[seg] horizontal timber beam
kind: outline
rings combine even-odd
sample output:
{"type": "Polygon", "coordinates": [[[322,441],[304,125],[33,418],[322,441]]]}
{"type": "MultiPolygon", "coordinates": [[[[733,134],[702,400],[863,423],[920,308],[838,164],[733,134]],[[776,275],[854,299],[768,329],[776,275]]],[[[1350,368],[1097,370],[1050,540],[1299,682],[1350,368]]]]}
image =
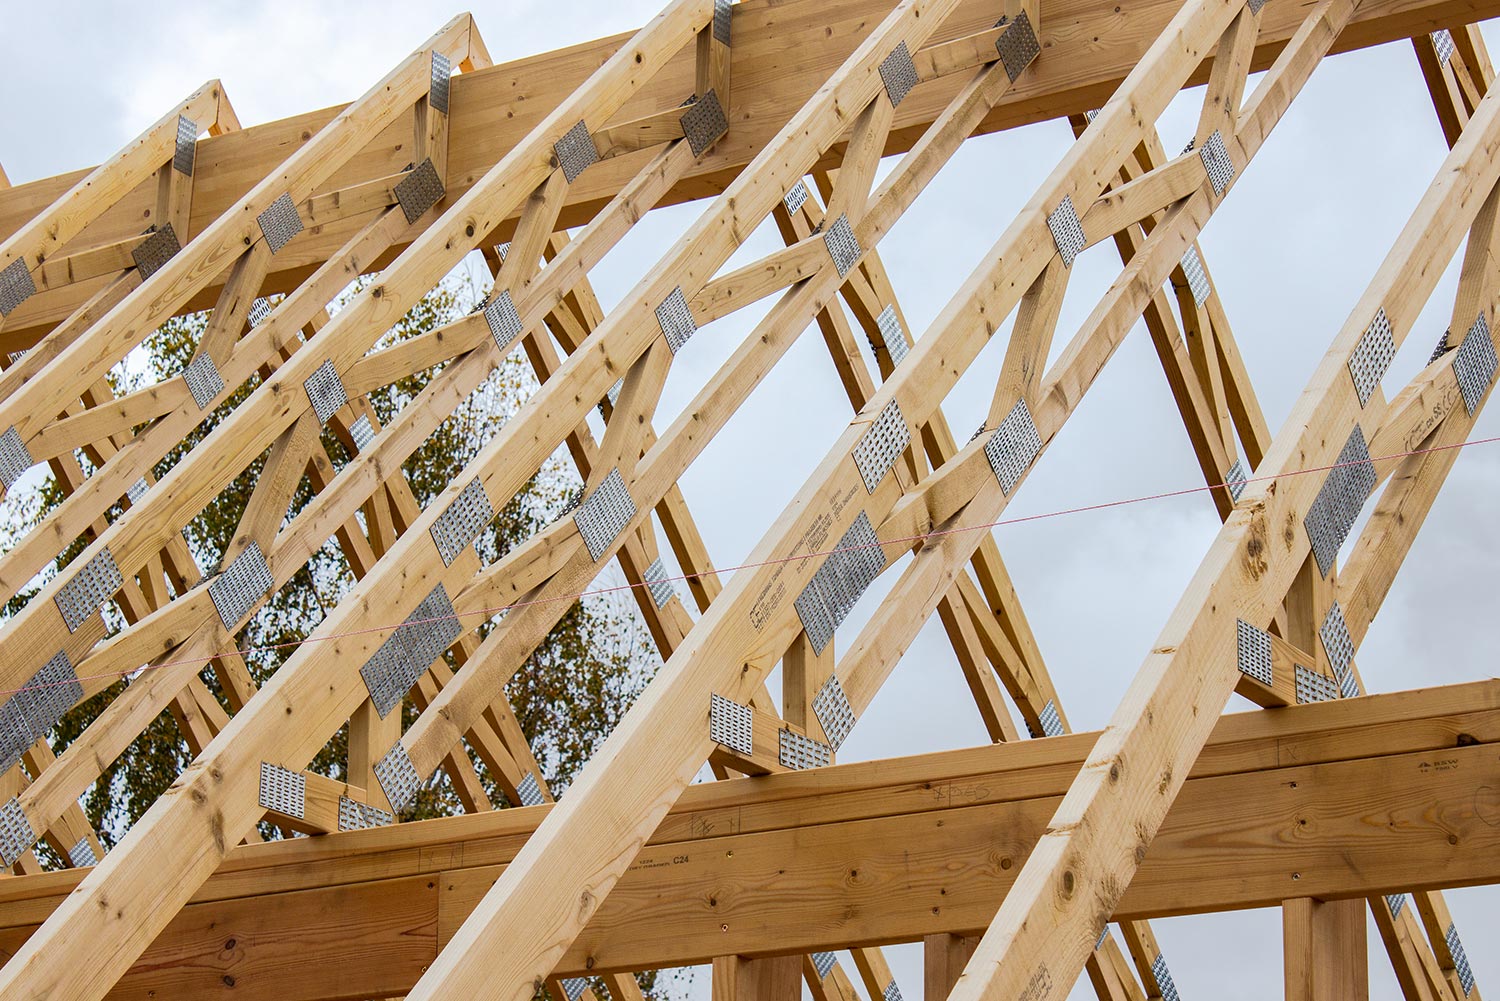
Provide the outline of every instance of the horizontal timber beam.
{"type": "MultiPolygon", "coordinates": [[[[1086,734],[693,786],[563,960],[561,975],[704,962],[719,954],[768,954],[915,940],[932,933],[973,934],[985,928],[1097,734],[1086,734]]],[[[1338,898],[1500,879],[1500,684],[1491,681],[1223,717],[1116,914],[1121,919],[1266,906],[1294,897],[1338,898]]],[[[212,996],[306,998],[386,996],[407,991],[549,809],[538,806],[237,849],[120,983],[111,997],[212,996]]],[[[79,872],[64,871],[0,882],[0,953],[8,955],[77,883],[79,872]]]]}
{"type": "MultiPolygon", "coordinates": [[[[890,8],[884,0],[746,0],[733,8],[735,98],[731,133],[678,182],[662,204],[716,195],[847,57],[890,8]]],[[[976,130],[991,132],[1096,108],[1112,93],[1180,6],[1177,0],[1049,0],[1041,31],[1043,55],[976,130]]],[[[455,201],[628,38],[629,33],[462,74],[453,80],[447,202],[455,201]]],[[[199,233],[343,109],[339,105],[199,141],[190,234],[199,233]]],[[[1500,0],[1372,0],[1361,5],[1331,51],[1348,51],[1500,15],[1500,0]]],[[[351,216],[306,234],[276,258],[262,293],[288,292],[356,232],[365,220],[351,216]]],[[[34,296],[18,309],[0,334],[0,350],[22,349],[100,289],[101,279],[34,296]]],[[[330,193],[401,171],[412,160],[410,124],[396,122],[319,189],[330,193]]],[[[559,224],[572,227],[587,221],[638,171],[647,154],[635,153],[598,164],[570,188],[559,224]]],[[[88,172],[81,170],[0,190],[0,241],[26,224],[88,172]]],[[[897,111],[885,153],[905,152],[962,85],[961,73],[916,91],[897,111]]],[[[685,50],[618,112],[615,122],[630,121],[676,105],[694,87],[694,53],[685,50]]],[[[139,220],[157,196],[149,182],[124,198],[92,226],[70,253],[139,234],[139,220]]],[[[1267,68],[1305,15],[1302,4],[1272,3],[1264,10],[1252,70],[1267,68]]],[[[997,15],[994,0],[964,0],[932,40],[940,42],[989,28],[997,15]]],[[[218,295],[218,284],[203,289],[184,309],[208,309],[218,295]]],[[[1212,65],[1208,59],[1188,83],[1203,84],[1212,65]]],[[[491,234],[495,241],[510,238],[511,220],[491,234]]],[[[393,246],[374,266],[382,266],[405,247],[393,246]]],[[[841,154],[834,149],[824,167],[836,166],[841,154]]]]}

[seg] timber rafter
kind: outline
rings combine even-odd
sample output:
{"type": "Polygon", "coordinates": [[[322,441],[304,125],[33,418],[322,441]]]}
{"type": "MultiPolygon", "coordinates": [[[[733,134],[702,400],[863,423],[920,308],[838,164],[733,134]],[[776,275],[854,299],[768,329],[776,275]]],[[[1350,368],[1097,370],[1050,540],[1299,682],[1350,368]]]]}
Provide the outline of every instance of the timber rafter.
{"type": "Polygon", "coordinates": [[[1143,0],[1102,47],[1080,41],[1112,17],[1093,0],[673,1],[635,35],[497,67],[468,14],[450,21],[350,106],[244,130],[212,80],[94,171],[0,190],[0,402],[0,473],[9,492],[43,463],[65,499],[0,557],[5,598],[59,567],[0,631],[8,769],[0,777],[0,858],[21,878],[0,886],[0,993],[15,998],[138,996],[230,985],[257,996],[558,998],[636,1000],[634,971],[713,961],[715,995],[884,1001],[902,996],[879,946],[923,939],[927,992],[966,1000],[1052,997],[1086,972],[1101,1000],[1176,997],[1149,917],[1281,904],[1288,998],[1360,997],[1367,905],[1407,998],[1479,999],[1441,888],[1495,881],[1492,804],[1473,792],[1494,773],[1495,686],[1368,698],[1354,656],[1495,381],[1500,102],[1478,27],[1483,2],[1143,0]],[[1451,152],[1277,435],[1267,424],[1198,237],[1326,54],[1409,36],[1451,152]],[[1143,318],[1223,528],[1106,730],[1076,736],[991,531],[1137,320],[1143,318]],[[678,483],[811,327],[821,335],[854,416],[742,567],[717,572],[678,483]],[[554,799],[504,688],[576,600],[616,560],[665,665],[560,802],[554,799]],[[971,135],[1067,114],[1077,140],[926,329],[910,326],[878,246],[971,135]],[[872,765],[834,764],[841,745],[936,612],[992,741],[1006,746],[872,765]],[[88,826],[77,800],[162,711],[170,712],[195,759],[111,852],[88,826]],[[402,465],[519,348],[540,387],[424,510],[402,465]],[[247,622],[332,539],[357,582],[262,688],[239,649],[247,622]],[[487,566],[471,542],[560,447],[584,482],[579,506],[487,566]],[[612,309],[598,301],[589,275],[654,207],[701,198],[695,219],[612,309]],[[212,307],[189,366],[160,382],[117,395],[107,377],[171,316],[212,307]],[[659,412],[668,376],[705,327],[765,299],[770,306],[679,414],[659,412]],[[1452,256],[1463,253],[1450,329],[1420,374],[1388,398],[1380,381],[1452,256]],[[393,344],[386,331],[472,253],[492,283],[473,313],[393,344]],[[230,545],[202,570],[181,531],[253,463],[261,470],[230,545]],[[1066,344],[1056,328],[1076,257],[1108,241],[1120,273],[1066,344]],[[955,436],[943,401],[1013,316],[979,432],[955,436]],[[364,961],[319,960],[316,977],[287,975],[355,911],[371,914],[364,961]],[[471,818],[396,825],[418,786],[441,769],[471,818]],[[1184,87],[1206,84],[1193,141],[1169,156],[1155,122],[1184,87]],[[115,690],[79,737],[55,754],[46,734],[72,703],[115,690]],[[495,127],[500,90],[519,77],[540,82],[526,113],[495,127]],[[369,394],[423,372],[422,388],[382,425],[369,394]],[[305,769],[346,725],[349,758],[341,781],[305,769]],[[221,422],[157,480],[158,463],[246,385],[221,422]],[[731,269],[737,251],[768,221],[786,246],[731,269]],[[888,592],[857,634],[839,627],[881,574],[888,592]],[[45,873],[33,849],[43,840],[80,873],[45,873]],[[314,838],[254,845],[259,820],[314,838]],[[1371,835],[1360,811],[1420,818],[1371,835]],[[1220,719],[1234,693],[1273,712],[1220,719]],[[1201,849],[1203,830],[1259,851],[1201,849]],[[792,71],[766,52],[806,42],[792,71]],[[482,773],[518,808],[497,814],[482,773]],[[1371,518],[1344,548],[1362,506],[1379,490],[1371,518]],[[1456,764],[1414,781],[1439,753],[1456,764]],[[285,517],[304,482],[313,500],[285,517]],[[853,972],[827,953],[852,947],[853,972]]]}

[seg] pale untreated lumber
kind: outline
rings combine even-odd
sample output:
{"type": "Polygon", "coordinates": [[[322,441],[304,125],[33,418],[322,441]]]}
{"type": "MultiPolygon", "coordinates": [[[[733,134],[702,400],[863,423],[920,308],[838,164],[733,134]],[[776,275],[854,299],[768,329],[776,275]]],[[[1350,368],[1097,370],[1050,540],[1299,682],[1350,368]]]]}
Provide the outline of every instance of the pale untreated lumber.
{"type": "MultiPolygon", "coordinates": [[[[735,98],[731,132],[680,181],[662,204],[716,195],[864,39],[890,6],[882,0],[749,0],[734,7],[735,98]]],[[[976,130],[985,133],[1097,108],[1120,83],[1181,4],[1171,0],[1056,0],[1048,4],[1041,31],[1044,54],[976,130]]],[[[453,79],[447,200],[456,200],[631,36],[627,33],[459,75],[453,79]]],[[[195,236],[343,109],[335,106],[199,141],[190,232],[195,236]]],[[[1500,0],[1372,0],[1361,5],[1331,51],[1343,52],[1500,15],[1500,0]]],[[[356,216],[304,235],[274,260],[264,293],[290,291],[355,232],[363,221],[356,216]]],[[[0,333],[0,351],[24,347],[98,290],[98,282],[83,282],[58,292],[37,295],[19,308],[0,333]]],[[[572,227],[586,221],[636,173],[648,154],[635,153],[597,164],[572,186],[559,224],[572,227]]],[[[396,122],[319,189],[334,191],[398,172],[411,161],[411,125],[396,122]]],[[[18,230],[88,172],[81,170],[0,190],[0,240],[18,230]]],[[[918,89],[897,110],[886,153],[905,151],[962,85],[958,74],[918,89]]],[[[674,106],[693,89],[694,57],[687,49],[620,110],[615,120],[623,122],[674,106]]],[[[141,213],[154,203],[155,186],[147,182],[104,215],[70,251],[139,234],[141,213]]],[[[1265,10],[1251,69],[1265,70],[1291,35],[1304,12],[1301,5],[1270,5],[1265,10]]],[[[996,18],[993,0],[964,0],[933,41],[952,39],[990,27],[996,18]]],[[[218,293],[214,284],[193,297],[186,309],[209,308],[218,293]]],[[[1208,80],[1210,60],[1188,82],[1194,85],[1208,80]]],[[[493,240],[508,239],[508,223],[493,233],[493,240]]],[[[395,258],[402,244],[388,251],[376,266],[395,258]]],[[[836,166],[840,153],[833,151],[824,166],[836,166]]]]}
{"type": "MultiPolygon", "coordinates": [[[[934,933],[971,934],[984,928],[1097,733],[694,786],[690,789],[563,962],[562,973],[700,962],[721,953],[766,954],[912,940],[934,933]]],[[[1500,682],[1493,681],[1224,717],[1121,905],[1120,919],[1273,905],[1293,897],[1349,898],[1400,889],[1500,880],[1500,794],[1475,796],[1475,789],[1500,789],[1500,682]]],[[[211,996],[233,987],[233,997],[315,998],[393,994],[409,987],[545,814],[543,806],[238,849],[125,977],[111,997],[211,996]]],[[[76,871],[12,879],[0,884],[0,945],[7,954],[79,879],[76,871]]]]}

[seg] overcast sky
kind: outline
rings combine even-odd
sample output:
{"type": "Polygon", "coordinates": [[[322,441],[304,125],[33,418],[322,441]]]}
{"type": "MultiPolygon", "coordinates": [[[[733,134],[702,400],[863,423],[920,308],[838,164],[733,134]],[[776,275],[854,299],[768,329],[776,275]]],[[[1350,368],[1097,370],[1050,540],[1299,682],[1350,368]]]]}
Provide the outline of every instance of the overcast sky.
{"type": "MultiPolygon", "coordinates": [[[[357,6],[296,3],[25,4],[8,11],[0,48],[11,80],[26,82],[0,114],[0,163],[17,183],[100,162],[207,78],[221,77],[243,123],[254,124],[355,98],[457,10],[432,3],[367,0],[357,6]]],[[[1271,425],[1277,429],[1447,151],[1409,43],[1334,57],[1322,65],[1206,231],[1201,244],[1271,425]]],[[[997,538],[1076,729],[1104,725],[1219,526],[1209,500],[1200,495],[1003,528],[997,538]]],[[[1500,487],[1500,444],[1463,453],[1358,659],[1367,683],[1376,692],[1492,677],[1494,644],[1481,625],[1500,616],[1492,564],[1500,543],[1493,498],[1500,487]]],[[[735,564],[751,550],[847,422],[849,409],[817,334],[805,337],[681,483],[718,566],[735,564]]],[[[1009,509],[1010,517],[1045,512],[1202,483],[1146,331],[1138,325],[1009,509]]],[[[969,142],[880,247],[907,316],[920,334],[1072,141],[1066,122],[1054,122],[969,142]]],[[[985,735],[942,630],[930,623],[845,745],[844,761],[979,744],[985,735]]],[[[1260,999],[1281,994],[1279,912],[1257,911],[1154,923],[1183,998],[1260,999]]],[[[636,27],[658,9],[652,0],[577,0],[571,3],[477,2],[472,9],[493,57],[501,61],[636,27]]],[[[593,277],[606,305],[618,299],[701,207],[684,206],[654,214],[593,277]]],[[[656,425],[663,429],[749,328],[757,312],[703,330],[676,363],[656,425]]],[[[1480,982],[1497,989],[1500,891],[1472,888],[1447,895],[1480,982]]],[[[1058,348],[1070,337],[1119,269],[1108,242],[1079,260],[1059,327],[1058,348]]],[[[1391,393],[1419,369],[1447,323],[1456,278],[1451,267],[1385,382],[1391,393]]],[[[961,437],[981,422],[1004,346],[998,337],[949,399],[945,409],[961,437]]],[[[1159,124],[1166,148],[1180,149],[1196,123],[1200,89],[1182,96],[1159,124]]],[[[890,950],[893,968],[908,999],[921,994],[920,950],[910,945],[890,950]]],[[[1371,924],[1372,997],[1400,997],[1371,924]]],[[[894,575],[887,574],[839,633],[846,647],[894,575]]],[[[775,234],[762,229],[735,262],[776,247],[775,234]]],[[[1491,408],[1473,437],[1500,435],[1500,418],[1491,408]]],[[[707,997],[706,976],[693,993],[707,997]]]]}

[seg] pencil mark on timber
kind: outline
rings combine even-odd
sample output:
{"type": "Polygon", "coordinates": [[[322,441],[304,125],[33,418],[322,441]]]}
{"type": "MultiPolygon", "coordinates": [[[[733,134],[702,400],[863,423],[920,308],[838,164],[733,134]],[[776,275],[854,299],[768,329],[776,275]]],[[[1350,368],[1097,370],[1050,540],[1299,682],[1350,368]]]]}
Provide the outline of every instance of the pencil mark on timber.
{"type": "Polygon", "coordinates": [[[1491,827],[1500,827],[1500,789],[1493,786],[1485,785],[1479,787],[1475,790],[1473,802],[1475,815],[1482,822],[1491,827]]]}

